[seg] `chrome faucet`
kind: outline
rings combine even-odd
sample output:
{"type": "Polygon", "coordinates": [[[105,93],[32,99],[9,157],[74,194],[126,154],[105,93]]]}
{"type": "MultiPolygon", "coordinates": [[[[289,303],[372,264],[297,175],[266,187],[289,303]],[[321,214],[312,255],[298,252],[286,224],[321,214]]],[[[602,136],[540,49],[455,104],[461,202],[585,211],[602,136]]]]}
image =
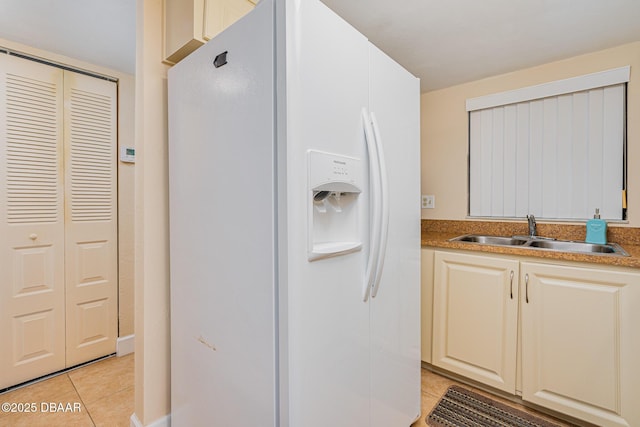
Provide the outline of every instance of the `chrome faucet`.
{"type": "Polygon", "coordinates": [[[527,215],[528,224],[529,232],[529,237],[537,237],[536,222],[534,215],[527,215]]]}

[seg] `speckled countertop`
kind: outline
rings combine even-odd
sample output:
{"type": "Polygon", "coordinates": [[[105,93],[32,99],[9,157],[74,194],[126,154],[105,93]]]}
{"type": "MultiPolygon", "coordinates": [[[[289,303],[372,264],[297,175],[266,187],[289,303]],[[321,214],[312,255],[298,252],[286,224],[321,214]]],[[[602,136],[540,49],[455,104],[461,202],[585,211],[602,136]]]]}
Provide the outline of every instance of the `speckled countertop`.
{"type": "MultiPolygon", "coordinates": [[[[607,241],[619,244],[630,256],[619,256],[600,254],[572,253],[519,247],[483,245],[465,242],[450,242],[449,239],[466,234],[475,234],[501,236],[528,235],[528,227],[526,222],[470,221],[444,220],[422,220],[422,247],[429,247],[455,249],[541,258],[636,268],[640,268],[640,228],[622,227],[609,225],[607,232],[607,241]]],[[[538,236],[550,237],[565,240],[585,241],[585,225],[555,224],[537,223],[538,236]]]]}

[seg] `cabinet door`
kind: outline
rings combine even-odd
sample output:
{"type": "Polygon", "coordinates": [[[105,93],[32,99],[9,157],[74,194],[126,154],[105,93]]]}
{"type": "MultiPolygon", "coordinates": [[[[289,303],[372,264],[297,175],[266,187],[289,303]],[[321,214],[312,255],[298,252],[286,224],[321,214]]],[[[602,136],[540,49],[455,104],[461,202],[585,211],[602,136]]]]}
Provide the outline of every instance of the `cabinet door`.
{"type": "Polygon", "coordinates": [[[205,0],[205,15],[203,33],[204,40],[209,40],[252,10],[254,6],[254,2],[247,0],[205,0]]]}
{"type": "Polygon", "coordinates": [[[165,19],[164,26],[164,38],[165,60],[170,63],[175,64],[239,19],[254,8],[256,2],[252,0],[164,0],[165,19]]]}
{"type": "Polygon", "coordinates": [[[640,366],[637,360],[640,351],[639,316],[640,296],[640,275],[626,272],[528,263],[521,263],[522,302],[522,349],[523,399],[601,426],[640,426],[640,407],[637,403],[640,396],[640,366]]]}
{"type": "Polygon", "coordinates": [[[502,258],[435,251],[435,260],[433,336],[433,364],[437,366],[515,395],[517,334],[518,326],[518,262],[502,258]]]}

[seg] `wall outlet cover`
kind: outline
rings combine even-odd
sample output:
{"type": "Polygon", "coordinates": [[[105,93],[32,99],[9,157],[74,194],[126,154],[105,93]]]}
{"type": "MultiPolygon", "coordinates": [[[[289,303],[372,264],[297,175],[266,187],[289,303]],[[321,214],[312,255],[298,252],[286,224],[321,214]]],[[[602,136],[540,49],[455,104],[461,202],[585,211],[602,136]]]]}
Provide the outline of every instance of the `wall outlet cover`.
{"type": "Polygon", "coordinates": [[[422,199],[421,204],[422,209],[431,209],[435,208],[435,196],[433,195],[422,195],[422,199]]]}

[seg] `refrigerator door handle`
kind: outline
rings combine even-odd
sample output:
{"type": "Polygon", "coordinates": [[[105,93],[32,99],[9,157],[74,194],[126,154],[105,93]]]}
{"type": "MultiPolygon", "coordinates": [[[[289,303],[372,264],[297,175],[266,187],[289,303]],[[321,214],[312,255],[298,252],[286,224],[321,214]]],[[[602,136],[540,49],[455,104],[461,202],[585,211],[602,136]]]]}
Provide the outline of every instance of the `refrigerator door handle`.
{"type": "Polygon", "coordinates": [[[369,162],[369,193],[371,198],[370,205],[370,230],[369,251],[363,289],[363,301],[366,302],[370,294],[370,290],[374,284],[376,269],[376,263],[378,260],[378,249],[380,241],[381,219],[382,214],[380,200],[380,170],[377,149],[371,119],[365,107],[362,110],[362,117],[369,162]]]}
{"type": "Polygon", "coordinates": [[[386,248],[388,239],[389,215],[389,201],[388,178],[381,136],[375,114],[372,112],[370,113],[379,166],[380,190],[380,201],[381,211],[379,239],[375,274],[374,277],[373,289],[371,291],[372,298],[375,298],[379,289],[386,252],[386,248]]]}

